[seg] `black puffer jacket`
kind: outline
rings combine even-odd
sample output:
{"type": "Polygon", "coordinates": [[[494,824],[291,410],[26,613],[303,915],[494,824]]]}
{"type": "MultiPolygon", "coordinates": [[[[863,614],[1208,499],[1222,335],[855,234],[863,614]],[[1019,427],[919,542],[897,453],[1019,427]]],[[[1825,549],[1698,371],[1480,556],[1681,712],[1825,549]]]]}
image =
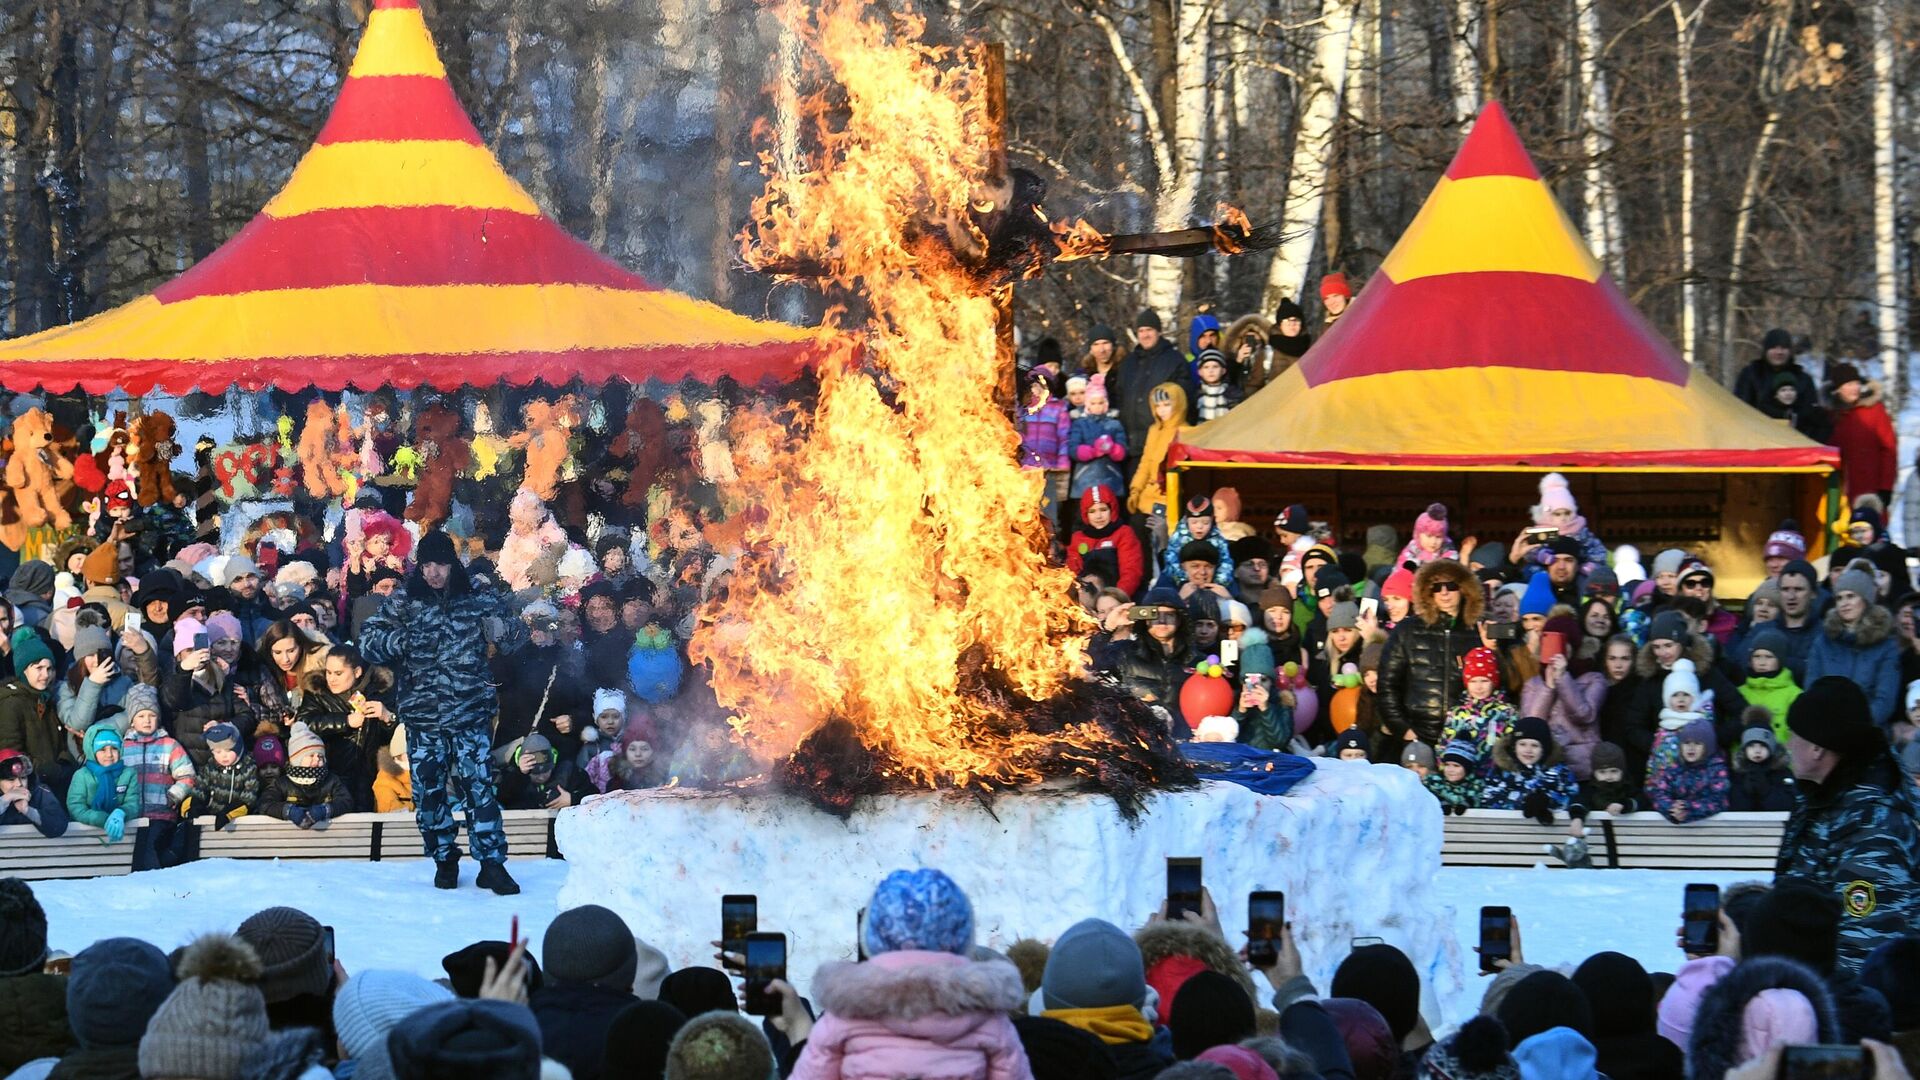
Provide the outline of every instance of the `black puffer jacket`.
{"type": "Polygon", "coordinates": [[[1396,625],[1388,641],[1380,670],[1376,708],[1384,735],[1399,740],[1410,727],[1421,741],[1437,746],[1448,710],[1465,697],[1461,670],[1467,652],[1481,645],[1477,626],[1485,604],[1479,581],[1462,564],[1448,560],[1437,560],[1424,565],[1415,576],[1413,616],[1396,625]],[[1436,606],[1432,593],[1435,582],[1452,581],[1462,591],[1459,615],[1449,620],[1436,606]]]}
{"type": "MultiPolygon", "coordinates": [[[[377,752],[390,745],[394,725],[385,721],[367,720],[359,727],[352,726],[352,692],[345,696],[333,694],[327,687],[324,671],[313,672],[306,677],[298,718],[325,741],[328,766],[350,792],[356,811],[373,812],[372,784],[379,771],[377,752]]],[[[354,691],[385,705],[391,717],[395,706],[394,680],[388,669],[377,665],[368,665],[354,691]]]]}
{"type": "Polygon", "coordinates": [[[1162,706],[1177,715],[1180,690],[1188,672],[1187,659],[1190,650],[1183,626],[1181,635],[1175,639],[1170,653],[1143,631],[1137,631],[1134,640],[1117,644],[1109,656],[1112,671],[1119,677],[1123,688],[1141,700],[1162,706]]]}
{"type": "Polygon", "coordinates": [[[211,679],[179,668],[177,664],[163,682],[163,699],[171,717],[169,731],[189,753],[197,770],[207,767],[213,761],[204,736],[205,728],[215,722],[229,722],[238,729],[250,747],[258,724],[250,705],[240,699],[235,691],[239,684],[235,676],[225,673],[219,675],[217,690],[210,685],[211,679]]]}

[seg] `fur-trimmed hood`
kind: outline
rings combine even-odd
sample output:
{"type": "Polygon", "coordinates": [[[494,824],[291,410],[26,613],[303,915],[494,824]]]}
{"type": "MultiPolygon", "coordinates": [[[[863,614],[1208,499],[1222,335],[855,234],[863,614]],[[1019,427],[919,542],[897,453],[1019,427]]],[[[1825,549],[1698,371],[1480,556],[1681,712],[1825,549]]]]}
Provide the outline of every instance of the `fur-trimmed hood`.
{"type": "Polygon", "coordinates": [[[1485,602],[1483,589],[1476,575],[1461,563],[1448,559],[1436,559],[1421,566],[1415,575],[1412,603],[1415,615],[1430,626],[1441,622],[1442,615],[1432,596],[1432,586],[1438,581],[1451,580],[1460,587],[1462,598],[1460,616],[1466,626],[1477,623],[1483,615],[1485,602]]]}
{"type": "Polygon", "coordinates": [[[1002,961],[976,961],[955,954],[908,950],[880,954],[863,963],[830,962],[819,969],[813,984],[815,1001],[826,1012],[845,1019],[881,1022],[890,1029],[921,1037],[939,1038],[945,1029],[971,1026],[981,1014],[1004,1014],[1018,1009],[1026,999],[1020,974],[1012,964],[1002,961]]]}
{"type": "MultiPolygon", "coordinates": [[[[1886,608],[1878,604],[1869,604],[1853,630],[1854,638],[1852,644],[1857,648],[1872,648],[1892,637],[1895,631],[1895,623],[1892,615],[1886,608]]],[[[1823,630],[1829,639],[1838,641],[1847,629],[1836,608],[1828,612],[1823,621],[1823,630]]]]}
{"type": "Polygon", "coordinates": [[[1853,405],[1847,405],[1839,401],[1837,397],[1831,397],[1830,411],[1840,412],[1867,408],[1885,403],[1886,399],[1884,388],[1878,380],[1870,379],[1863,379],[1860,397],[1853,405]]]}
{"type": "Polygon", "coordinates": [[[1208,969],[1233,979],[1248,993],[1250,999],[1258,1004],[1262,999],[1246,967],[1227,943],[1209,931],[1190,924],[1161,921],[1148,924],[1134,933],[1133,938],[1140,951],[1151,983],[1155,965],[1175,957],[1188,957],[1205,965],[1208,969]]]}
{"type": "Polygon", "coordinates": [[[1719,1077],[1742,1064],[1745,1007],[1765,989],[1788,989],[1802,994],[1812,1005],[1819,1024],[1819,1043],[1838,1043],[1841,1035],[1832,998],[1824,981],[1811,969],[1795,961],[1780,957],[1759,957],[1741,963],[1706,991],[1694,1019],[1688,1052],[1689,1076],[1719,1077]]]}
{"type": "Polygon", "coordinates": [[[1536,764],[1530,767],[1520,764],[1513,750],[1518,733],[1510,730],[1498,740],[1492,751],[1492,759],[1498,769],[1508,772],[1521,772],[1530,768],[1536,771],[1544,771],[1565,763],[1565,751],[1557,739],[1536,764]]]}
{"type": "MultiPolygon", "coordinates": [[[[1707,672],[1713,661],[1713,648],[1704,634],[1692,634],[1682,656],[1692,662],[1697,673],[1707,672]]],[[[1635,659],[1635,673],[1643,679],[1663,678],[1665,673],[1654,657],[1652,643],[1648,642],[1640,647],[1635,659]]]]}
{"type": "MultiPolygon", "coordinates": [[[[357,689],[371,697],[380,697],[389,693],[395,685],[392,673],[382,665],[368,663],[357,689]]],[[[308,693],[328,694],[323,666],[306,672],[301,678],[302,687],[308,693]]]]}

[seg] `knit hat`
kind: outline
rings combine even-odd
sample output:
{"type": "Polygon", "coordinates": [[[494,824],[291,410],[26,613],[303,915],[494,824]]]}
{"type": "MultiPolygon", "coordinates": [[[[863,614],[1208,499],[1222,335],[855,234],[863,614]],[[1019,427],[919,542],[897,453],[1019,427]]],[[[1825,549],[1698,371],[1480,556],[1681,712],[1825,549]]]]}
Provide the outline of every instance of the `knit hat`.
{"type": "Polygon", "coordinates": [[[1192,540],[1183,544],[1179,550],[1178,561],[1184,563],[1190,561],[1201,561],[1217,567],[1219,563],[1219,555],[1213,544],[1206,540],[1192,540]]]}
{"type": "Polygon", "coordinates": [[[1380,592],[1381,597],[1397,597],[1412,600],[1415,575],[1412,571],[1403,566],[1395,568],[1387,577],[1381,587],[1380,592]]]}
{"type": "Polygon", "coordinates": [[[1081,516],[1083,520],[1095,505],[1104,505],[1110,510],[1116,510],[1119,504],[1113,490],[1107,486],[1097,484],[1084,491],[1080,497],[1079,506],[1081,516]]]}
{"type": "Polygon", "coordinates": [[[1577,502],[1571,492],[1569,482],[1562,474],[1555,472],[1546,475],[1539,482],[1540,501],[1537,508],[1536,524],[1545,524],[1546,511],[1565,510],[1574,513],[1578,512],[1577,502]]]}
{"type": "Polygon", "coordinates": [[[240,621],[229,612],[222,611],[215,613],[206,620],[206,627],[210,643],[225,640],[245,641],[244,634],[240,621]]]}
{"type": "Polygon", "coordinates": [[[47,938],[48,926],[45,912],[27,883],[18,877],[0,878],[0,977],[10,977],[38,971],[44,963],[48,952],[47,938]]]}
{"type": "Polygon", "coordinates": [[[438,529],[422,535],[416,548],[415,557],[416,564],[435,563],[454,565],[458,563],[452,538],[438,529]]]}
{"type": "Polygon", "coordinates": [[[1784,663],[1790,653],[1790,646],[1787,636],[1772,623],[1762,623],[1754,628],[1747,642],[1747,650],[1749,654],[1765,651],[1784,663]]]}
{"type": "Polygon", "coordinates": [[[1305,534],[1309,526],[1308,510],[1305,504],[1294,503],[1289,505],[1275,518],[1274,527],[1276,531],[1297,534],[1305,534]]]}
{"type": "Polygon", "coordinates": [[[1706,746],[1710,751],[1717,747],[1717,737],[1712,723],[1703,718],[1688,723],[1679,731],[1678,740],[1679,744],[1694,743],[1706,746]]]}
{"type": "Polygon", "coordinates": [[[1224,372],[1227,366],[1225,355],[1219,349],[1207,348],[1200,351],[1195,362],[1195,370],[1210,364],[1215,364],[1221,367],[1224,372]]]}
{"type": "Polygon", "coordinates": [[[1479,755],[1477,747],[1467,740],[1454,739],[1446,744],[1440,756],[1442,762],[1450,761],[1461,765],[1471,771],[1479,765],[1479,755]]]}
{"type": "Polygon", "coordinates": [[[1334,605],[1327,616],[1326,627],[1328,631],[1358,628],[1358,607],[1353,601],[1341,601],[1334,605]]]}
{"type": "Polygon", "coordinates": [[[106,629],[96,625],[89,624],[77,627],[74,632],[72,645],[70,651],[75,659],[92,656],[102,651],[112,650],[112,640],[106,629]]]}
{"type": "Polygon", "coordinates": [[[1555,744],[1551,729],[1547,721],[1539,717],[1523,716],[1516,720],[1511,729],[1510,740],[1515,744],[1523,740],[1532,740],[1539,743],[1544,753],[1552,750],[1555,744]]]}
{"type": "Polygon", "coordinates": [[[322,926],[310,915],[293,907],[277,906],[260,911],[241,922],[235,935],[252,947],[261,965],[260,988],[269,1003],[276,1004],[301,996],[325,997],[334,981],[332,959],[327,953],[322,926]]]}
{"type": "Polygon", "coordinates": [[[1534,615],[1539,616],[1546,616],[1556,602],[1551,581],[1546,573],[1536,573],[1531,578],[1521,599],[1519,611],[1522,616],[1534,615]]]}
{"type": "Polygon", "coordinates": [[[1136,317],[1133,324],[1136,329],[1148,328],[1158,331],[1164,330],[1161,317],[1157,311],[1149,308],[1141,311],[1136,317]]]}
{"type": "Polygon", "coordinates": [[[1212,970],[1202,970],[1186,980],[1175,994],[1166,1020],[1171,1032],[1174,1052],[1180,1060],[1189,1060],[1212,1047],[1235,1044],[1255,1034],[1256,1017],[1254,1004],[1240,984],[1232,978],[1212,970]]]}
{"type": "Polygon", "coordinates": [[[395,1080],[439,1080],[456,1077],[486,1077],[492,1080],[535,1080],[541,1073],[541,1042],[539,1026],[527,1006],[497,1001],[457,999],[421,1008],[402,1019],[388,1035],[387,1050],[395,1080]]]}
{"type": "Polygon", "coordinates": [[[1693,662],[1683,657],[1675,661],[1662,683],[1662,703],[1670,702],[1676,693],[1685,692],[1691,696],[1696,705],[1701,697],[1701,688],[1693,662]]]}
{"type": "Polygon", "coordinates": [[[1351,299],[1353,293],[1345,274],[1340,272],[1331,272],[1326,274],[1320,279],[1319,288],[1319,293],[1323,301],[1330,296],[1337,295],[1351,299]]]}
{"type": "Polygon", "coordinates": [[[1700,559],[1694,558],[1684,563],[1679,574],[1679,580],[1683,584],[1691,580],[1703,579],[1710,588],[1717,580],[1709,565],[1700,559]]]}
{"type": "Polygon", "coordinates": [[[1113,328],[1106,324],[1095,324],[1089,332],[1087,340],[1090,345],[1101,340],[1116,344],[1119,340],[1119,336],[1113,328]]]}
{"type": "Polygon", "coordinates": [[[1802,877],[1786,876],[1777,879],[1750,911],[1741,927],[1742,957],[1781,956],[1803,962],[1822,975],[1830,974],[1835,966],[1842,907],[1833,890],[1802,877]]]}
{"type": "Polygon", "coordinates": [[[1608,1038],[1654,1032],[1654,987],[1650,977],[1638,961],[1622,953],[1609,951],[1595,954],[1580,964],[1571,977],[1574,985],[1582,991],[1591,1015],[1590,1038],[1608,1038]]]}
{"type": "Polygon", "coordinates": [[[1437,767],[1433,748],[1423,742],[1415,741],[1407,744],[1400,757],[1400,765],[1405,766],[1418,766],[1431,770],[1437,767]]]}
{"type": "Polygon", "coordinates": [[[1597,566],[1587,574],[1584,590],[1585,596],[1596,597],[1617,598],[1621,590],[1621,582],[1615,571],[1608,566],[1597,566]]]}
{"type": "Polygon", "coordinates": [[[1276,553],[1272,544],[1265,538],[1256,534],[1251,534],[1229,542],[1229,554],[1236,565],[1256,559],[1272,563],[1276,561],[1276,553]]]}
{"type": "Polygon", "coordinates": [[[1145,1002],[1147,985],[1141,951],[1132,938],[1112,924],[1098,919],[1087,919],[1073,925],[1057,939],[1049,953],[1040,989],[1046,1010],[1103,1008],[1119,1006],[1140,1006],[1145,1002]]]}
{"type": "Polygon", "coordinates": [[[1426,510],[1417,517],[1414,529],[1414,536],[1428,535],[1446,537],[1448,530],[1447,509],[1443,504],[1435,502],[1429,505],[1426,510]]]}
{"type": "Polygon", "coordinates": [[[1365,732],[1356,726],[1348,728],[1337,735],[1326,748],[1327,757],[1337,758],[1343,751],[1357,749],[1365,753],[1371,748],[1365,732]]]}
{"type": "Polygon", "coordinates": [[[1487,678],[1499,683],[1499,665],[1496,655],[1489,649],[1482,646],[1471,649],[1466,655],[1463,662],[1463,683],[1476,678],[1487,678]]]}
{"type": "Polygon", "coordinates": [[[307,724],[301,721],[294,721],[290,732],[287,747],[287,758],[289,762],[297,761],[303,753],[314,750],[320,751],[324,761],[325,747],[324,742],[320,736],[313,732],[307,724]]]}
{"type": "Polygon", "coordinates": [[[547,975],[552,981],[588,984],[619,991],[632,989],[638,962],[636,943],[631,931],[618,914],[603,906],[588,904],[562,911],[549,925],[542,942],[541,957],[547,975]]]}
{"type": "Polygon", "coordinates": [[[241,735],[236,726],[227,722],[220,722],[205,728],[204,737],[209,751],[225,750],[239,752],[241,735]]]}
{"type": "Polygon", "coordinates": [[[1858,684],[1846,676],[1831,675],[1818,678],[1788,706],[1786,721],[1789,730],[1815,745],[1849,756],[1868,756],[1885,747],[1884,735],[1873,722],[1870,704],[1858,684]]]}
{"type": "Polygon", "coordinates": [[[1771,730],[1765,727],[1747,727],[1741,734],[1738,745],[1741,750],[1754,743],[1760,743],[1767,746],[1771,752],[1777,749],[1777,743],[1771,730]]]}
{"type": "Polygon", "coordinates": [[[1847,565],[1846,569],[1835,578],[1832,592],[1836,597],[1843,592],[1853,592],[1872,604],[1878,597],[1878,588],[1870,567],[1864,560],[1855,560],[1847,565]]]}
{"type": "Polygon", "coordinates": [[[1807,540],[1797,529],[1788,529],[1783,522],[1782,527],[1769,535],[1763,550],[1763,557],[1785,557],[1791,559],[1803,559],[1807,552],[1807,540]]]}
{"type": "Polygon", "coordinates": [[[1497,1019],[1481,1015],[1470,1019],[1449,1038],[1430,1047],[1419,1066],[1418,1077],[1441,1080],[1521,1080],[1520,1068],[1510,1054],[1507,1034],[1497,1019]]]}
{"type": "Polygon", "coordinates": [[[1828,364],[1826,378],[1829,388],[1836,389],[1850,382],[1863,381],[1863,377],[1858,367],[1845,361],[1828,364]]]}
{"type": "Polygon", "coordinates": [[[29,626],[20,626],[11,634],[13,667],[15,672],[22,674],[30,667],[42,661],[51,662],[53,658],[51,650],[35,629],[29,626]]]}
{"type": "Polygon", "coordinates": [[[1652,577],[1667,573],[1678,574],[1687,557],[1687,553],[1679,549],[1670,548],[1661,551],[1655,557],[1652,567],[1652,577]]]}
{"type": "Polygon", "coordinates": [[[1594,745],[1590,755],[1590,767],[1595,772],[1606,769],[1625,769],[1626,760],[1623,748],[1611,742],[1602,741],[1594,745]]]}
{"type": "Polygon", "coordinates": [[[117,937],[98,940],[74,957],[66,986],[67,1021],[81,1047],[89,1049],[104,1047],[136,1047],[151,1018],[176,985],[168,957],[154,945],[134,938],[117,937]]]}
{"type": "Polygon", "coordinates": [[[1555,1027],[1568,1027],[1584,1037],[1591,1037],[1593,1024],[1589,1005],[1583,991],[1566,976],[1552,970],[1540,970],[1526,976],[1506,996],[1498,1009],[1498,1018],[1516,1044],[1555,1027]]]}
{"type": "Polygon", "coordinates": [[[675,1036],[688,1021],[680,1010],[664,1002],[643,999],[625,1007],[615,1014],[607,1029],[602,1076],[641,1080],[659,1080],[663,1075],[670,1046],[675,1036]]]}
{"type": "MultiPolygon", "coordinates": [[[[447,981],[456,996],[469,999],[477,997],[485,972],[485,964],[491,959],[496,970],[505,964],[514,948],[510,943],[500,940],[475,942],[443,957],[440,964],[448,976],[447,981]]],[[[527,968],[526,982],[529,993],[539,990],[544,986],[544,978],[539,962],[531,953],[523,953],[527,968]]]]}
{"type": "Polygon", "coordinates": [[[1819,1040],[1819,1024],[1814,1005],[1806,996],[1795,990],[1783,988],[1770,988],[1759,992],[1748,1001],[1742,1013],[1742,1034],[1739,1060],[1752,1060],[1779,1046],[1816,1044],[1819,1040]]]}
{"type": "Polygon", "coordinates": [[[355,1080],[385,1080],[392,1075],[386,1044],[391,1031],[404,1019],[424,1007],[456,999],[451,990],[412,973],[375,969],[357,972],[337,991],[332,1004],[333,1027],[345,1057],[356,1061],[355,1080]]]}
{"type": "Polygon", "coordinates": [[[143,683],[134,683],[127,690],[122,700],[122,708],[129,720],[142,711],[151,711],[157,715],[162,715],[159,691],[156,687],[143,683]]]}
{"type": "Polygon", "coordinates": [[[1358,998],[1374,1006],[1387,1021],[1396,1039],[1404,1040],[1419,1022],[1420,980],[1417,971],[1403,952],[1391,945],[1380,944],[1363,946],[1352,951],[1336,970],[1328,996],[1358,998]]]}
{"type": "Polygon", "coordinates": [[[757,1024],[734,1012],[713,1012],[691,1018],[675,1036],[668,1051],[665,1073],[666,1080],[765,1080],[774,1074],[775,1064],[771,1048],[757,1024]]]}
{"type": "Polygon", "coordinates": [[[862,940],[868,955],[910,950],[967,954],[974,942],[975,925],[972,906],[966,894],[947,875],[936,869],[894,870],[876,888],[868,904],[862,940]]]}
{"type": "Polygon", "coordinates": [[[256,737],[251,756],[257,765],[278,767],[284,765],[286,761],[285,747],[278,736],[269,734],[256,737]]]}
{"type": "Polygon", "coordinates": [[[690,1017],[714,1011],[738,1012],[739,1004],[731,982],[725,972],[709,967],[688,967],[672,972],[661,982],[658,999],[673,1005],[690,1017]]]}
{"type": "Polygon", "coordinates": [[[1332,597],[1337,589],[1351,586],[1351,579],[1336,566],[1329,565],[1322,568],[1315,576],[1312,591],[1315,598],[1325,598],[1332,597]]]}
{"type": "Polygon", "coordinates": [[[1653,617],[1649,624],[1647,639],[1649,643],[1662,640],[1672,641],[1685,645],[1690,639],[1686,617],[1677,610],[1664,610],[1653,617]]]}
{"type": "Polygon", "coordinates": [[[1771,328],[1765,332],[1761,342],[1761,350],[1765,352],[1777,348],[1791,349],[1793,346],[1791,333],[1781,328],[1771,328]]]}
{"type": "MultiPolygon", "coordinates": [[[[174,622],[174,654],[177,658],[194,649],[196,636],[208,632],[205,623],[192,617],[181,617],[174,622]]],[[[209,642],[211,637],[209,632],[209,642]]]]}
{"type": "Polygon", "coordinates": [[[254,950],[238,937],[217,933],[200,937],[180,952],[177,968],[179,982],[153,1014],[139,1043],[138,1064],[141,1075],[196,1080],[229,1080],[238,1074],[244,1059],[270,1035],[266,1000],[256,983],[261,967],[254,950]]]}

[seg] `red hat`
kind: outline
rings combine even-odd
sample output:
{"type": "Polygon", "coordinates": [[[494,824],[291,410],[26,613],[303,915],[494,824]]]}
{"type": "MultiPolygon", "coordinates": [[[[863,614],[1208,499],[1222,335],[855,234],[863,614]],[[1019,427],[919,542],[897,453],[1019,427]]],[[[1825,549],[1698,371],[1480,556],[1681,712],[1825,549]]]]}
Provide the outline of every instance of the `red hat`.
{"type": "Polygon", "coordinates": [[[1114,491],[1105,485],[1095,485],[1084,492],[1080,497],[1080,514],[1084,519],[1094,505],[1104,505],[1117,512],[1118,508],[1114,491]]]}
{"type": "Polygon", "coordinates": [[[1468,652],[1464,660],[1463,669],[1463,681],[1482,677],[1498,681],[1499,675],[1499,666],[1496,656],[1491,650],[1484,647],[1476,647],[1468,652]]]}
{"type": "Polygon", "coordinates": [[[1415,575],[1404,566],[1396,569],[1386,578],[1381,588],[1381,597],[1399,597],[1408,600],[1412,599],[1415,575]]]}
{"type": "Polygon", "coordinates": [[[1329,296],[1337,294],[1351,299],[1353,295],[1351,288],[1344,273],[1334,272],[1327,274],[1321,279],[1319,289],[1320,295],[1323,300],[1329,296]]]}
{"type": "Polygon", "coordinates": [[[104,491],[104,497],[108,508],[119,507],[132,508],[135,504],[135,500],[132,490],[124,480],[117,480],[107,485],[104,491]]]}

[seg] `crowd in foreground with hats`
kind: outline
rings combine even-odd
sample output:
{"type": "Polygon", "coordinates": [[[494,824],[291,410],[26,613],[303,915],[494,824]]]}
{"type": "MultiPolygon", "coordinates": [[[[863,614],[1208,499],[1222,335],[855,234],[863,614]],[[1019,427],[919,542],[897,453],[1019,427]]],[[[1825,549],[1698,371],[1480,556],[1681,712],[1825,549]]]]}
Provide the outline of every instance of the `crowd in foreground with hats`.
{"type": "Polygon", "coordinates": [[[805,982],[775,978],[746,993],[736,953],[716,953],[717,967],[675,967],[607,908],[589,904],[558,913],[533,956],[528,942],[477,941],[444,956],[444,978],[381,968],[348,972],[335,957],[331,930],[295,907],[268,907],[226,930],[181,939],[171,953],[140,937],[103,938],[68,956],[49,947],[57,935],[26,882],[0,878],[0,1069],[5,1080],[451,1080],[910,1080],[1382,1080],[1499,1077],[1529,1080],[1761,1080],[1787,1045],[1862,1045],[1880,1080],[1907,1080],[1920,1053],[1920,936],[1890,939],[1853,967],[1840,954],[1841,905],[1819,885],[1792,877],[1727,890],[1713,952],[1677,954],[1674,973],[1650,973],[1628,956],[1606,951],[1556,971],[1526,962],[1516,922],[1509,954],[1483,966],[1491,978],[1476,1016],[1452,1030],[1423,1014],[1422,975],[1390,944],[1359,944],[1338,962],[1324,994],[1306,975],[1289,926],[1278,926],[1256,954],[1225,937],[1211,898],[1177,920],[1156,916],[1133,931],[1088,918],[995,951],[978,942],[974,901],[942,871],[898,870],[877,885],[863,913],[860,960],[825,964],[805,982]],[[740,1005],[759,996],[766,1005],[745,1016],[740,1005]]]}

